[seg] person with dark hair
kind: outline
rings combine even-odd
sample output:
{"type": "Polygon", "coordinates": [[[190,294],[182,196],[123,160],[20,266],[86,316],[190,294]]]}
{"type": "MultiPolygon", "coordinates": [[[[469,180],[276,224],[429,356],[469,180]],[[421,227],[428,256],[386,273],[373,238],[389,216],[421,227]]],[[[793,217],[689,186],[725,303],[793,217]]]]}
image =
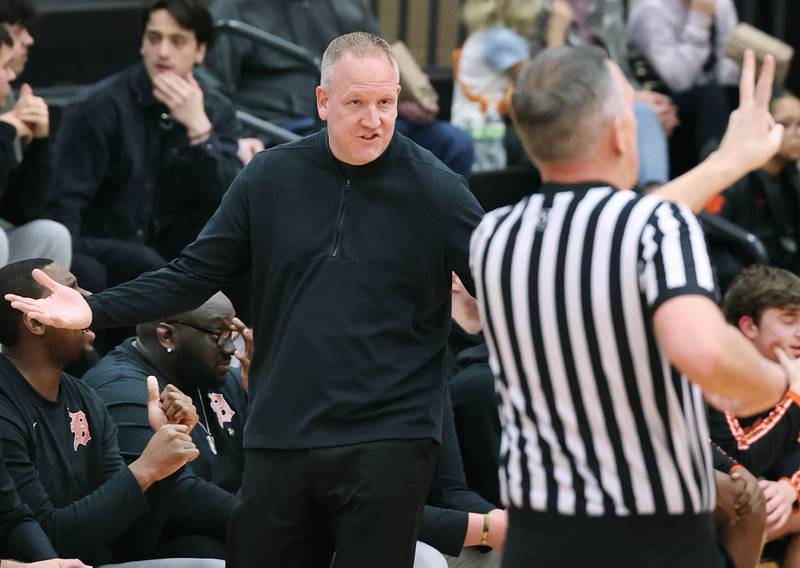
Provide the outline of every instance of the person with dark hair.
{"type": "MultiPolygon", "coordinates": [[[[800,396],[792,389],[772,409],[743,418],[724,412],[712,411],[710,418],[712,439],[729,455],[762,479],[760,483],[766,498],[767,524],[767,540],[784,539],[783,566],[796,566],[800,561],[800,518],[793,513],[797,505],[800,488],[800,396]]],[[[729,324],[737,327],[765,358],[777,362],[779,349],[793,359],[800,357],[800,277],[786,270],[774,267],[755,265],[746,269],[735,278],[724,296],[722,309],[729,324]]]]}
{"type": "Polygon", "coordinates": [[[449,336],[452,271],[471,289],[467,258],[468,238],[483,213],[461,177],[394,129],[400,76],[387,41],[363,31],[334,38],[323,54],[321,83],[316,90],[318,114],[329,126],[307,138],[262,152],[239,175],[197,240],[165,268],[86,299],[35,270],[35,275],[54,293],[43,302],[6,294],[14,307],[35,311],[27,317],[70,328],[101,327],[165,319],[196,307],[222,286],[252,267],[257,341],[250,376],[249,418],[244,436],[245,460],[241,496],[234,509],[228,535],[228,564],[234,567],[328,565],[335,550],[335,564],[350,567],[408,568],[412,565],[419,519],[430,485],[441,435],[447,340],[449,336]]]}
{"type": "MultiPolygon", "coordinates": [[[[540,192],[487,214],[471,237],[470,260],[500,406],[502,495],[509,508],[509,527],[502,567],[616,565],[624,566],[720,568],[725,565],[713,522],[716,495],[704,399],[741,417],[760,412],[782,399],[788,388],[800,393],[800,366],[782,353],[780,365],[765,358],[725,320],[716,303],[716,287],[701,228],[693,214],[711,197],[739,177],[763,165],[777,150],[783,128],[772,121],[768,109],[775,61],[768,57],[756,84],[754,53],[746,52],[739,110],[731,115],[730,126],[718,151],[693,171],[645,197],[629,191],[637,176],[636,121],[633,110],[634,92],[618,66],[597,49],[561,47],[542,51],[519,75],[512,99],[512,116],[524,146],[545,180],[540,192]]],[[[750,546],[761,547],[758,534],[750,546]]]]}
{"type": "Polygon", "coordinates": [[[17,68],[24,65],[26,48],[19,47],[27,41],[25,37],[10,27],[11,23],[1,19],[7,16],[11,18],[24,17],[20,12],[7,13],[0,9],[0,61],[0,133],[0,265],[31,257],[48,256],[69,267],[71,259],[71,238],[63,225],[48,219],[43,219],[50,180],[50,169],[48,160],[49,140],[49,116],[47,104],[26,84],[21,85],[19,100],[14,100],[10,84],[17,76],[17,68]],[[16,41],[11,33],[17,34],[16,41]]]}
{"type": "MultiPolygon", "coordinates": [[[[800,160],[800,98],[785,90],[773,98],[770,108],[775,121],[784,126],[784,134],[780,150],[770,161],[757,171],[753,172],[729,188],[721,195],[709,202],[706,209],[731,221],[759,238],[766,247],[769,264],[800,274],[800,171],[796,168],[800,160]]],[[[729,280],[744,267],[740,263],[726,257],[724,276],[729,280]]]]}
{"type": "MultiPolygon", "coordinates": [[[[189,433],[199,420],[190,399],[169,385],[160,393],[155,383],[142,387],[149,392],[149,423],[154,432],[138,459],[126,465],[118,451],[117,430],[102,400],[84,383],[62,372],[64,366],[80,358],[94,335],[88,330],[68,331],[42,325],[4,305],[0,307],[0,380],[0,436],[4,449],[4,461],[22,500],[31,510],[58,553],[96,563],[152,557],[166,525],[147,513],[170,505],[172,486],[180,480],[169,477],[199,454],[189,433]]],[[[48,292],[29,276],[33,268],[42,269],[56,280],[82,294],[74,275],[48,259],[32,259],[0,267],[0,288],[41,297],[48,292]]],[[[219,561],[192,560],[175,566],[217,566],[219,561]]],[[[196,506],[192,514],[202,515],[202,507],[196,506]]],[[[225,525],[226,515],[216,523],[225,525]]]]}
{"type": "MultiPolygon", "coordinates": [[[[319,74],[314,66],[254,41],[226,32],[220,35],[209,53],[206,65],[224,93],[241,109],[303,135],[317,131],[321,126],[315,115],[316,111],[313,90],[319,79],[319,74]]],[[[367,3],[360,0],[307,0],[303,2],[279,0],[214,0],[210,7],[216,19],[241,20],[307,50],[312,57],[321,57],[326,46],[338,35],[359,31],[381,35],[379,23],[367,3]]],[[[449,123],[436,119],[439,109],[436,102],[421,103],[407,98],[403,92],[398,107],[397,130],[429,150],[455,172],[466,176],[471,170],[475,154],[470,136],[449,123]]]]}
{"type": "Polygon", "coordinates": [[[3,0],[0,4],[0,22],[10,34],[14,42],[15,53],[10,62],[9,66],[16,76],[21,76],[27,62],[29,48],[34,44],[34,39],[29,30],[37,16],[37,11],[31,0],[3,0]]]}
{"type": "Polygon", "coordinates": [[[154,0],[145,10],[141,50],[142,61],[98,83],[84,94],[80,101],[66,110],[54,146],[53,169],[58,173],[54,178],[49,213],[68,227],[74,238],[75,252],[89,258],[85,269],[103,274],[108,284],[116,284],[163,265],[192,240],[217,207],[224,192],[242,165],[237,156],[238,121],[228,100],[206,90],[194,77],[193,68],[203,61],[213,32],[211,18],[203,0],[154,0]]]}

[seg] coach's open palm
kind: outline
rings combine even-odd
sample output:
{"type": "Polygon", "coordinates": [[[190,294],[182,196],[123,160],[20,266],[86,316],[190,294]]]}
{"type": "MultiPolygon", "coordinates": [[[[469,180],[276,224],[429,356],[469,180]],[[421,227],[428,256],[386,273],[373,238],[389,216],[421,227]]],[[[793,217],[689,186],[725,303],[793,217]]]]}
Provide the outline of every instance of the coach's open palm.
{"type": "Polygon", "coordinates": [[[12,307],[26,313],[33,319],[49,326],[68,329],[86,329],[91,325],[92,319],[91,309],[82,295],[78,290],[62,285],[52,279],[42,270],[34,269],[32,273],[33,278],[42,286],[51,292],[47,297],[37,299],[21,297],[14,294],[6,294],[4,299],[10,302],[12,307]]]}

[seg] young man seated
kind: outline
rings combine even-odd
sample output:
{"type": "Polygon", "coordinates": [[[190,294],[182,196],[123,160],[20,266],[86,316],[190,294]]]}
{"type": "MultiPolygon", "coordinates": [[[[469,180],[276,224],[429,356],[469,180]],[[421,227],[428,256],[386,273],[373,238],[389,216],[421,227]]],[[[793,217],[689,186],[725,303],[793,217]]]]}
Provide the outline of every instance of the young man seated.
{"type": "Polygon", "coordinates": [[[214,30],[211,16],[202,0],[150,0],[143,17],[141,61],[93,86],[80,101],[66,111],[56,137],[53,162],[54,176],[50,213],[69,228],[75,240],[75,249],[90,270],[104,269],[108,286],[124,282],[143,272],[159,268],[192,241],[219,204],[221,198],[242,165],[237,156],[239,124],[229,101],[206,90],[194,77],[193,68],[203,61],[214,30]]]}
{"type": "MultiPolygon", "coordinates": [[[[0,342],[4,348],[0,358],[0,438],[4,446],[4,460],[19,494],[49,538],[57,553],[95,563],[156,557],[162,540],[182,536],[176,529],[170,534],[165,509],[179,506],[171,496],[173,485],[180,483],[180,476],[171,476],[199,454],[189,433],[199,420],[190,399],[171,386],[154,395],[149,408],[149,422],[154,431],[140,457],[126,466],[119,453],[116,427],[101,399],[87,385],[63,372],[63,368],[85,354],[94,335],[88,330],[61,330],[38,323],[4,304],[0,305],[0,342]]],[[[31,278],[31,269],[40,268],[58,282],[79,290],[73,274],[46,258],[16,262],[0,269],[0,286],[3,292],[21,291],[41,298],[49,294],[31,278]]],[[[226,523],[228,506],[225,500],[213,516],[207,514],[209,503],[199,504],[191,513],[212,526],[226,523]]],[[[205,566],[205,560],[193,559],[187,566],[205,566]]],[[[208,567],[219,563],[209,561],[208,567]]]]}
{"type": "MultiPolygon", "coordinates": [[[[769,411],[747,418],[738,418],[730,414],[711,411],[711,438],[728,454],[758,477],[766,499],[767,525],[767,539],[771,540],[790,535],[783,565],[794,566],[800,562],[800,540],[796,537],[800,529],[800,515],[793,514],[797,502],[800,485],[800,446],[797,441],[800,430],[800,393],[789,390],[783,400],[769,411]]],[[[783,357],[797,358],[800,354],[800,278],[783,269],[763,266],[752,266],[741,273],[734,279],[723,300],[723,311],[728,322],[738,327],[764,357],[777,361],[783,357]]]]}

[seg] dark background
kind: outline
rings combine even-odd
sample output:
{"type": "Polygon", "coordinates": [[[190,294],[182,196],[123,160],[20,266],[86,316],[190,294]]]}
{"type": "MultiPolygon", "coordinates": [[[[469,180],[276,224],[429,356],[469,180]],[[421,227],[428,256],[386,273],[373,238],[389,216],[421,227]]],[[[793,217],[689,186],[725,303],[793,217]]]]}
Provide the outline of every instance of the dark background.
{"type": "MultiPolygon", "coordinates": [[[[80,85],[94,82],[126,66],[138,58],[141,25],[140,0],[33,0],[42,15],[31,29],[36,41],[31,51],[28,65],[22,79],[37,87],[52,87],[80,85]]],[[[381,17],[387,36],[411,34],[427,34],[429,43],[447,41],[438,28],[458,17],[456,3],[439,0],[371,0],[374,9],[381,17]],[[418,23],[421,5],[425,12],[438,13],[439,17],[418,23]],[[398,28],[398,34],[391,34],[391,28],[398,28]],[[419,25],[428,26],[426,30],[420,30],[419,25]]],[[[775,36],[793,44],[796,52],[795,60],[788,82],[789,88],[800,93],[800,63],[796,62],[800,54],[800,0],[735,0],[741,20],[749,22],[775,36]]],[[[424,59],[424,50],[419,55],[423,66],[441,83],[449,79],[449,70],[424,59]]],[[[456,45],[442,47],[450,51],[456,45]]]]}

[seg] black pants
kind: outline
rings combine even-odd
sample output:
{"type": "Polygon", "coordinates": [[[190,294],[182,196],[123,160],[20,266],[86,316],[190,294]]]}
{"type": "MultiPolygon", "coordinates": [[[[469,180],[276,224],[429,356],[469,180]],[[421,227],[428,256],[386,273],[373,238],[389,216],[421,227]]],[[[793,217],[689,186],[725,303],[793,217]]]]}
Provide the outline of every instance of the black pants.
{"type": "Polygon", "coordinates": [[[668,519],[650,519],[643,517],[623,519],[570,519],[511,509],[509,513],[509,527],[503,555],[502,568],[583,568],[591,566],[625,568],[724,568],[726,564],[725,555],[721,552],[711,515],[693,516],[678,516],[668,519]]]}
{"type": "Polygon", "coordinates": [[[413,565],[415,544],[421,512],[430,486],[438,445],[430,439],[401,441],[382,441],[335,447],[300,450],[246,450],[241,497],[234,509],[228,533],[227,568],[327,568],[335,551],[335,565],[339,568],[409,568],[413,565]]]}

